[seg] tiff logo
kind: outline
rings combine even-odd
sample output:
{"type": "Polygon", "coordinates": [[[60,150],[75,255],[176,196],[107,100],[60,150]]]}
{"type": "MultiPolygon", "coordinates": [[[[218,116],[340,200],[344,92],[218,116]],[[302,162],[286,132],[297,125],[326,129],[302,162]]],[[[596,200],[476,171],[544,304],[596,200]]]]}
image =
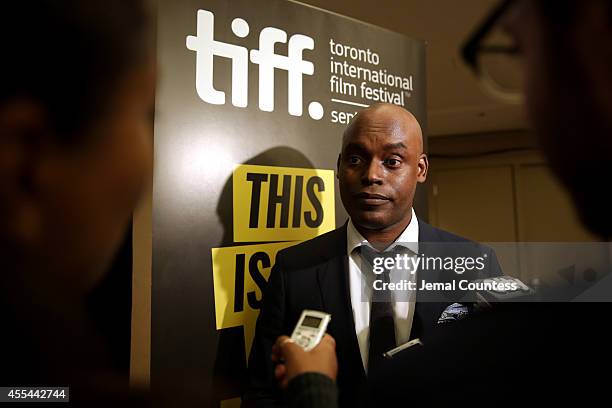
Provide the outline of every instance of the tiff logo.
{"type": "MultiPolygon", "coordinates": [[[[206,10],[197,10],[197,36],[186,36],[186,48],[196,52],[196,90],[200,98],[207,103],[221,105],[225,104],[225,92],[215,89],[213,83],[214,74],[213,69],[214,55],[231,59],[232,79],[232,106],[245,108],[248,104],[248,83],[249,61],[259,66],[259,109],[268,112],[274,111],[274,81],[275,69],[281,69],[288,72],[288,113],[294,116],[302,116],[303,108],[303,75],[314,75],[314,66],[312,62],[303,60],[303,50],[314,50],[314,40],[306,35],[296,34],[289,38],[287,56],[276,54],[274,48],[276,43],[287,43],[287,35],[285,31],[272,27],[266,27],[259,33],[259,48],[250,51],[245,47],[214,40],[214,14],[206,10]]],[[[245,19],[235,18],[231,25],[232,31],[237,37],[244,38],[248,36],[250,29],[245,19]]],[[[313,101],[308,106],[309,115],[317,121],[323,117],[323,107],[319,102],[313,101]]]]}

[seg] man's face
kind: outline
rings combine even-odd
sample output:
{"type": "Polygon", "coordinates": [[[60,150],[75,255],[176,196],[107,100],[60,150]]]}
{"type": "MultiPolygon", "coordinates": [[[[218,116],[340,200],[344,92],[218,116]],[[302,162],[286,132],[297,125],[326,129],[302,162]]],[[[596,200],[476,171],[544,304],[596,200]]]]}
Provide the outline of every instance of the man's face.
{"type": "Polygon", "coordinates": [[[417,182],[425,182],[426,172],[426,162],[422,158],[422,143],[419,135],[409,133],[417,131],[414,126],[404,126],[392,115],[381,113],[373,113],[361,118],[357,126],[352,126],[344,141],[338,164],[338,175],[341,198],[346,210],[357,227],[372,230],[384,230],[397,226],[405,227],[411,219],[411,209],[417,182]]]}
{"type": "Polygon", "coordinates": [[[612,218],[607,205],[601,196],[601,189],[598,180],[606,180],[612,177],[612,143],[609,108],[605,107],[605,100],[610,93],[609,64],[605,66],[601,46],[608,43],[605,39],[611,33],[600,28],[606,22],[597,20],[606,14],[604,10],[597,10],[604,2],[574,2],[576,9],[565,24],[558,23],[536,2],[528,1],[521,4],[515,18],[507,24],[508,31],[515,39],[524,59],[526,106],[528,116],[537,134],[543,151],[549,161],[551,168],[571,194],[583,221],[592,231],[603,236],[612,236],[612,218]]]}

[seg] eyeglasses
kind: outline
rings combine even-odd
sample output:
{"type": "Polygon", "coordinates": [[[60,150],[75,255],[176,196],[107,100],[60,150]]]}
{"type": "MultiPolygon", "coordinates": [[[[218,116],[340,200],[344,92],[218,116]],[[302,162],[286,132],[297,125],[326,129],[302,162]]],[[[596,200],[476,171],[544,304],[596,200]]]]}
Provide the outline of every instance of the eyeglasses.
{"type": "Polygon", "coordinates": [[[521,63],[519,50],[512,39],[504,29],[502,23],[516,13],[520,2],[515,0],[504,0],[484,21],[480,26],[469,38],[462,48],[462,56],[464,60],[478,78],[481,85],[490,95],[508,103],[523,103],[523,68],[521,63]]]}

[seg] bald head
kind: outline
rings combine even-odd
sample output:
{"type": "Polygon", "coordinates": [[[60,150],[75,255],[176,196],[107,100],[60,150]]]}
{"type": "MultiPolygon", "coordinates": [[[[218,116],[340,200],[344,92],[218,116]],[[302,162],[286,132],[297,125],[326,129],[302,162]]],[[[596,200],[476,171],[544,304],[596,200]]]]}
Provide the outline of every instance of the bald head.
{"type": "Polygon", "coordinates": [[[397,105],[384,103],[371,106],[359,112],[352,120],[343,135],[342,144],[342,150],[344,150],[347,144],[355,137],[369,129],[392,134],[401,134],[406,136],[405,139],[406,147],[417,154],[423,153],[423,139],[421,127],[414,115],[407,110],[397,105]]]}
{"type": "Polygon", "coordinates": [[[423,152],[423,141],[421,128],[415,117],[408,111],[398,106],[387,104],[378,104],[365,109],[355,116],[344,134],[341,153],[338,159],[338,177],[342,201],[356,228],[371,243],[376,242],[385,243],[392,242],[406,227],[410,221],[412,213],[411,209],[417,183],[425,182],[428,166],[427,156],[423,152]]]}

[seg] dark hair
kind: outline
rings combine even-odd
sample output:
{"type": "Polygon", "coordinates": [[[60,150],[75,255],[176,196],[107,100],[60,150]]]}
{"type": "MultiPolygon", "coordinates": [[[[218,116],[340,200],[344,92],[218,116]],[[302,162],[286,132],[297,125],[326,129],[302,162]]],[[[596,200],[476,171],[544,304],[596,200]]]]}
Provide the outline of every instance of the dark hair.
{"type": "MultiPolygon", "coordinates": [[[[572,23],[577,14],[580,12],[586,2],[585,0],[539,0],[535,3],[543,16],[551,23],[553,27],[562,30],[567,31],[567,25],[572,23]]],[[[612,2],[608,0],[599,0],[606,8],[607,16],[610,22],[612,22],[612,2]]]]}
{"type": "Polygon", "coordinates": [[[584,0],[540,0],[535,3],[539,9],[541,14],[552,24],[557,27],[563,27],[572,22],[576,12],[576,10],[584,0]]]}
{"type": "Polygon", "coordinates": [[[151,19],[147,9],[146,0],[18,0],[3,3],[0,21],[0,50],[2,57],[0,72],[0,105],[19,98],[31,99],[41,103],[47,110],[55,131],[68,142],[74,141],[76,134],[92,122],[107,106],[110,92],[116,89],[114,84],[120,75],[135,64],[144,62],[144,56],[152,51],[151,19]]]}

